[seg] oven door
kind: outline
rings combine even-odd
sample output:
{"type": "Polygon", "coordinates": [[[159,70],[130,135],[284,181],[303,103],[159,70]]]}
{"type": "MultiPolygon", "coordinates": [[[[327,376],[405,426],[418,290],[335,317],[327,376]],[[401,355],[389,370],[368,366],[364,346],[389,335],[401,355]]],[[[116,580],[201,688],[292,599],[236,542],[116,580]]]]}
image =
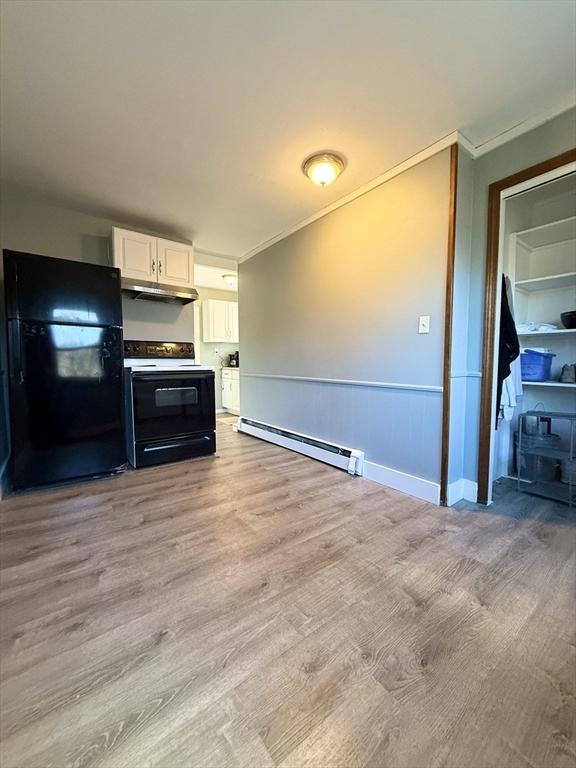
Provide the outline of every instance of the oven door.
{"type": "Polygon", "coordinates": [[[136,442],[191,435],[197,433],[213,431],[215,427],[214,371],[198,372],[136,373],[132,375],[134,427],[134,438],[136,442]]]}

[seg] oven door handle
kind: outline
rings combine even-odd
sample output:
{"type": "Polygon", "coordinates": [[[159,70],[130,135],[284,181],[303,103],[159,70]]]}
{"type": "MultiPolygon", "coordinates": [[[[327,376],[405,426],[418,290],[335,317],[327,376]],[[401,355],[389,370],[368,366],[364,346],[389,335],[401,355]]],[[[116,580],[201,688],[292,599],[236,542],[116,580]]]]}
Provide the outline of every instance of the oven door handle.
{"type": "Polygon", "coordinates": [[[152,383],[156,382],[165,384],[172,379],[181,381],[186,380],[197,381],[214,376],[214,372],[210,371],[205,372],[185,372],[175,374],[171,372],[163,375],[158,374],[154,375],[150,375],[146,374],[142,375],[138,374],[132,376],[135,383],[143,382],[152,383]]]}
{"type": "Polygon", "coordinates": [[[171,449],[188,446],[195,443],[205,442],[211,439],[207,436],[203,436],[196,438],[192,438],[180,441],[167,443],[160,445],[146,446],[143,450],[144,453],[166,450],[171,449]]]}

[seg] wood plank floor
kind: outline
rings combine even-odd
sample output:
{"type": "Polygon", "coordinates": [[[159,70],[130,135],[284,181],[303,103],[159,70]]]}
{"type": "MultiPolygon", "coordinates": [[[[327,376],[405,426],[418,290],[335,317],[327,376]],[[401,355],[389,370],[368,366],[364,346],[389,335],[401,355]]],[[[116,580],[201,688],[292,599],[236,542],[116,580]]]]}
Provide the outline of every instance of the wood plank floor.
{"type": "Polygon", "coordinates": [[[1,768],[149,768],[289,768],[567,768],[575,765],[575,514],[561,506],[501,488],[493,510],[462,504],[460,509],[441,509],[241,434],[234,434],[225,419],[219,425],[219,457],[126,473],[116,478],[12,498],[1,503],[1,768]]]}

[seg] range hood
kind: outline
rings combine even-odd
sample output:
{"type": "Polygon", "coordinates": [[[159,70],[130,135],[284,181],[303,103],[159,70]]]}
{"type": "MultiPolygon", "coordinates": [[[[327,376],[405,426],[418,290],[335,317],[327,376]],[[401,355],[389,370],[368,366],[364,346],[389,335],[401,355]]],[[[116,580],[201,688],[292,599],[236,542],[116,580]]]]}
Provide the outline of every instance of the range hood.
{"type": "Polygon", "coordinates": [[[146,281],[135,280],[131,278],[122,278],[121,283],[122,292],[134,299],[160,302],[164,303],[185,305],[198,299],[199,295],[196,289],[179,286],[173,286],[146,281]]]}

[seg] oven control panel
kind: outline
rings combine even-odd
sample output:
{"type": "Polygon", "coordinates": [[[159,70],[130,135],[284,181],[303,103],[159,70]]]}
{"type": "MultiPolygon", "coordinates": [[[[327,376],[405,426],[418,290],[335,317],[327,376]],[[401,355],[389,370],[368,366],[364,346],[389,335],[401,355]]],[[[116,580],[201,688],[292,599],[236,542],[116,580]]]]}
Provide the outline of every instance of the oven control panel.
{"type": "Polygon", "coordinates": [[[131,358],[187,358],[194,359],[195,355],[193,342],[169,342],[147,341],[139,341],[125,340],[123,345],[124,353],[124,357],[131,358]]]}

